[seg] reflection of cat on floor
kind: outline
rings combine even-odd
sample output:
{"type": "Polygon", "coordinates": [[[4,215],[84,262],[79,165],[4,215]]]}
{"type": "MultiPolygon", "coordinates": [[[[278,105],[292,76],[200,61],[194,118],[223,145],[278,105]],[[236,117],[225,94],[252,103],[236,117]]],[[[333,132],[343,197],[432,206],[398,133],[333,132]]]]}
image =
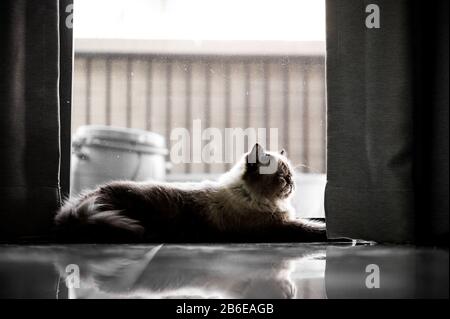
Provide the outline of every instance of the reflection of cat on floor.
{"type": "Polygon", "coordinates": [[[115,256],[103,257],[93,254],[87,255],[82,252],[71,253],[67,258],[62,258],[56,263],[62,279],[66,278],[65,266],[72,262],[79,266],[81,275],[80,288],[69,288],[69,298],[296,298],[296,288],[289,276],[293,270],[292,264],[304,258],[311,258],[310,252],[296,249],[286,249],[282,247],[240,246],[168,246],[169,248],[158,246],[141,253],[140,257],[136,255],[136,251],[130,254],[123,251],[115,256]]]}

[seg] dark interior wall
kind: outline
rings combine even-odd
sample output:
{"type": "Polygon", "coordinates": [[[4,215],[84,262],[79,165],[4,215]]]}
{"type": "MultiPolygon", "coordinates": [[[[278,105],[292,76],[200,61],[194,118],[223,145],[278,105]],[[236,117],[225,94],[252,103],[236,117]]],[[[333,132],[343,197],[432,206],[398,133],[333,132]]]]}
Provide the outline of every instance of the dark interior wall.
{"type": "Polygon", "coordinates": [[[449,65],[449,1],[445,0],[428,1],[425,5],[421,0],[415,0],[411,8],[411,14],[415,22],[411,40],[414,44],[415,60],[415,81],[414,93],[415,161],[414,172],[416,217],[416,232],[418,241],[424,243],[448,243],[449,221],[449,65]]]}

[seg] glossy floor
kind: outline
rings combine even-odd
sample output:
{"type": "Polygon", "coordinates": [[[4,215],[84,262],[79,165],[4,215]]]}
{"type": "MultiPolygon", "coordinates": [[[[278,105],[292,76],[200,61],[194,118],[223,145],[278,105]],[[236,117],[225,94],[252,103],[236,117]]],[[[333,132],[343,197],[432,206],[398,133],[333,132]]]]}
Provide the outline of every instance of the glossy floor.
{"type": "Polygon", "coordinates": [[[428,297],[449,298],[449,255],[447,249],[437,249],[393,246],[298,244],[234,244],[228,245],[88,245],[42,246],[0,246],[0,298],[411,298],[428,297]]]}

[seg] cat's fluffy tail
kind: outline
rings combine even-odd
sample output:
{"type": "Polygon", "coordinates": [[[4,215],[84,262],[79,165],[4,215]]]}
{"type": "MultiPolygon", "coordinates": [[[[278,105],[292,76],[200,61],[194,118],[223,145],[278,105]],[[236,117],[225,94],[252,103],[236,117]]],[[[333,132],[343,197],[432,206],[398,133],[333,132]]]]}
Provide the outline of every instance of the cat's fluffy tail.
{"type": "Polygon", "coordinates": [[[59,239],[71,241],[97,241],[105,242],[130,240],[137,239],[143,235],[144,229],[136,220],[126,217],[121,210],[108,209],[107,205],[98,204],[98,195],[94,193],[88,196],[72,199],[67,201],[58,212],[55,217],[56,232],[59,239]]]}

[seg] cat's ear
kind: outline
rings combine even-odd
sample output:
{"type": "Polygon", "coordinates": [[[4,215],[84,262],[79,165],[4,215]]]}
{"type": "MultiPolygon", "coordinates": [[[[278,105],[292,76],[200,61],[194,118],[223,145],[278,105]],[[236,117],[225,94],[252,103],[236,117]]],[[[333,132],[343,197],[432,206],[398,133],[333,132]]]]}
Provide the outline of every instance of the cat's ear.
{"type": "Polygon", "coordinates": [[[285,149],[282,149],[280,152],[281,155],[286,156],[287,156],[287,153],[285,149]]]}
{"type": "Polygon", "coordinates": [[[248,156],[247,160],[248,164],[257,164],[261,161],[260,160],[265,153],[265,151],[263,147],[258,143],[256,143],[253,147],[248,156]]]}

